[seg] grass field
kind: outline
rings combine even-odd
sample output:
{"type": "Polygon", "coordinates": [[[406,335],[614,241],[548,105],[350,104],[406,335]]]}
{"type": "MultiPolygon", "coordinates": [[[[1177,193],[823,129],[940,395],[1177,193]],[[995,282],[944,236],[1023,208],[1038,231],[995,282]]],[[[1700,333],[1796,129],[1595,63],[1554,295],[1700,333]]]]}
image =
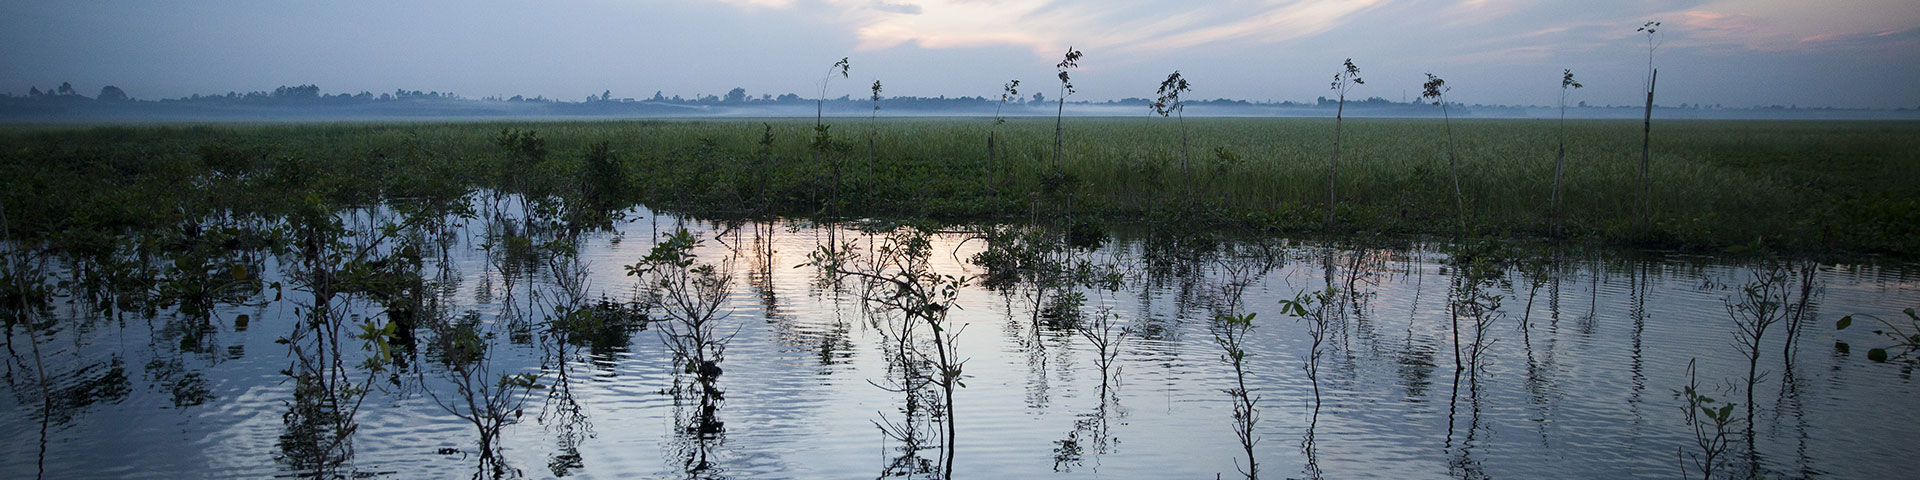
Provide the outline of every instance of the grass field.
{"type": "MultiPolygon", "coordinates": [[[[1053,118],[1014,119],[999,127],[997,157],[988,169],[988,119],[833,119],[828,141],[817,141],[811,119],[526,123],[324,124],[100,127],[11,127],[0,131],[0,196],[12,238],[74,243],[172,225],[208,214],[273,216],[275,210],[431,200],[443,203],[478,188],[528,193],[554,210],[611,209],[635,203],[711,216],[810,216],[920,218],[954,222],[1005,221],[1143,222],[1186,228],[1320,234],[1323,228],[1332,122],[1327,119],[1189,119],[1191,170],[1181,172],[1179,123],[1158,118],[1067,119],[1064,160],[1052,164],[1053,118]],[[535,132],[533,142],[501,143],[508,129],[535,132]],[[605,142],[611,155],[590,155],[593,144],[605,142]]],[[[1649,210],[1635,208],[1641,125],[1627,121],[1568,121],[1564,232],[1569,241],[1588,244],[1711,251],[1744,245],[1793,254],[1886,254],[1910,259],[1920,251],[1920,122],[1665,121],[1654,124],[1649,210]]],[[[1349,119],[1341,152],[1333,232],[1337,235],[1454,235],[1535,238],[1553,232],[1548,214],[1559,123],[1545,120],[1454,120],[1466,219],[1456,213],[1440,121],[1436,120],[1349,119]]]]}

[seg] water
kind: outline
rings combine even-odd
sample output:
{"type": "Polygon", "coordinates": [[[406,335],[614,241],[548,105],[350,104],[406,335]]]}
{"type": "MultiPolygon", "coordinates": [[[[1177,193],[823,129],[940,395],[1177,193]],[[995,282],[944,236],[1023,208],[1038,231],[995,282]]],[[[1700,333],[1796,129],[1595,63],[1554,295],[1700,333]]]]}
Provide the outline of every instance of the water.
{"type": "MultiPolygon", "coordinates": [[[[1536,287],[1519,269],[1506,269],[1485,293],[1502,296],[1474,388],[1464,376],[1456,395],[1449,290],[1458,275],[1439,248],[1335,249],[1299,243],[1228,243],[1227,252],[1172,266],[1147,262],[1148,242],[1125,238],[1079,256],[1122,272],[1118,284],[1078,287],[1088,316],[1108,310],[1135,333],[1122,340],[1104,392],[1091,341],[1070,330],[1033,325],[1028,289],[961,288],[949,317],[965,372],[955,396],[954,477],[1232,478],[1246,465],[1228,393],[1236,378],[1213,334],[1217,312],[1254,312],[1244,368],[1257,411],[1255,458],[1264,478],[1331,477],[1619,478],[1679,476],[1681,455],[1696,449],[1678,397],[1691,359],[1708,394],[1744,405],[1746,365],[1725,306],[1755,271],[1711,258],[1568,258],[1536,287]],[[1334,285],[1360,294],[1340,297],[1320,357],[1321,409],[1313,425],[1309,324],[1281,312],[1279,301],[1334,285]]],[[[424,262],[423,275],[448,316],[473,315],[488,334],[488,375],[537,374],[540,386],[505,415],[498,456],[508,476],[600,478],[853,478],[937,475],[943,447],[935,417],[915,423],[922,449],[910,454],[878,425],[902,425],[905,394],[893,391],[885,331],[899,318],[860,300],[860,288],[824,286],[806,256],[831,236],[869,250],[874,236],[799,223],[714,225],[641,213],[611,231],[581,237],[577,259],[511,265],[478,220],[456,225],[424,262]],[[546,318],[573,288],[587,299],[634,299],[638,284],[625,270],[678,223],[703,240],[694,253],[732,275],[721,331],[730,334],[718,384],[725,394],[703,434],[692,375],[677,375],[657,325],[632,334],[629,345],[567,345],[547,329],[546,318]],[[579,271],[580,287],[556,271],[579,271]]],[[[336,302],[346,312],[334,384],[366,389],[341,449],[314,454],[315,440],[290,372],[315,359],[320,337],[292,337],[314,302],[281,268],[297,257],[264,255],[257,259],[268,280],[285,282],[244,304],[218,303],[205,320],[173,309],[101,315],[87,301],[56,298],[49,327],[36,333],[55,413],[46,417],[26,328],[9,330],[0,468],[5,477],[90,478],[252,478],[313,474],[413,478],[485,476],[477,427],[441,405],[464,402],[423,328],[419,348],[376,373],[358,365],[369,356],[356,324],[385,317],[380,304],[361,298],[336,302]]],[[[1863,350],[1887,343],[1862,326],[1835,332],[1833,320],[1854,312],[1893,318],[1920,299],[1913,269],[1825,264],[1790,367],[1781,358],[1786,327],[1776,325],[1762,341],[1754,447],[1766,475],[1802,478],[1902,477],[1907,447],[1920,438],[1911,363],[1870,363],[1863,350]]],[[[930,262],[940,273],[980,275],[986,270],[966,261],[988,243],[955,232],[934,237],[930,262]]],[[[1744,473],[1745,444],[1736,439],[1728,467],[1744,473]]]]}

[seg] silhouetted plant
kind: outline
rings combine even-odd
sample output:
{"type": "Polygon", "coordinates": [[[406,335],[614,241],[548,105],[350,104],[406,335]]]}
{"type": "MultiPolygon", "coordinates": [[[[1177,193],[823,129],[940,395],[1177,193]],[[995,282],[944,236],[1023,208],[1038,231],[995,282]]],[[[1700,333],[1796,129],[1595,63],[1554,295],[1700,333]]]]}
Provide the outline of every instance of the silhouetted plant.
{"type": "Polygon", "coordinates": [[[1088,321],[1077,322],[1074,326],[1074,330],[1089,341],[1096,351],[1095,365],[1100,369],[1102,375],[1100,388],[1104,391],[1108,389],[1110,384],[1110,370],[1126,337],[1134,333],[1130,326],[1115,326],[1112,321],[1119,317],[1109,308],[1103,308],[1088,321]]]}
{"type": "Polygon", "coordinates": [[[850,64],[848,58],[844,57],[831,65],[823,77],[820,96],[816,106],[816,116],[815,133],[809,147],[813,154],[814,163],[818,163],[822,155],[832,155],[832,175],[830,189],[830,198],[827,210],[830,215],[838,213],[839,195],[841,180],[841,161],[836,153],[843,154],[853,148],[850,144],[833,138],[828,127],[823,122],[823,108],[832,75],[837,72],[845,79],[848,75],[850,64]]]}
{"type": "Polygon", "coordinates": [[[684,229],[680,229],[653,247],[649,254],[638,263],[626,267],[628,275],[639,277],[644,297],[643,303],[656,308],[664,315],[659,330],[664,344],[674,353],[677,370],[694,375],[701,387],[702,398],[720,399],[722,395],[716,384],[727,343],[732,339],[732,333],[722,333],[718,325],[725,317],[726,299],[731,287],[731,275],[715,265],[698,263],[692,251],[700,242],[684,229]]]}
{"type": "MultiPolygon", "coordinates": [[[[1893,342],[1889,347],[1871,348],[1868,352],[1869,361],[1884,362],[1906,359],[1916,351],[1920,351],[1920,316],[1914,308],[1908,308],[1903,311],[1907,318],[1904,326],[1870,314],[1857,314],[1845,316],[1836,322],[1836,330],[1848,329],[1854,322],[1853,317],[1858,316],[1874,319],[1882,324],[1886,329],[1874,330],[1872,333],[1882,336],[1893,342]]],[[[1847,345],[1841,342],[1841,346],[1847,345]]]]}
{"type": "MultiPolygon", "coordinates": [[[[447,366],[446,379],[455,386],[458,397],[444,400],[430,389],[426,390],[430,398],[445,411],[473,425],[479,435],[481,473],[491,472],[495,477],[503,474],[508,467],[499,456],[498,437],[505,426],[517,423],[523,415],[522,408],[530,391],[541,388],[537,374],[502,374],[496,378],[491,372],[489,346],[494,340],[492,332],[483,333],[478,314],[474,313],[461,320],[440,327],[441,332],[436,340],[443,361],[447,366]]],[[[368,335],[377,333],[369,329],[368,335]]]]}
{"type": "Polygon", "coordinates": [[[1364,80],[1359,76],[1359,71],[1350,58],[1343,63],[1343,69],[1335,74],[1331,83],[1331,89],[1337,92],[1338,103],[1336,111],[1336,123],[1334,139],[1328,170],[1328,202],[1326,206],[1326,216],[1325,223],[1323,228],[1331,230],[1333,221],[1336,193],[1335,184],[1337,163],[1339,156],[1345,96],[1353,86],[1364,84],[1364,80]]]}
{"type": "Polygon", "coordinates": [[[1053,159],[1053,163],[1057,168],[1063,153],[1063,127],[1064,103],[1069,95],[1075,92],[1074,87],[1070,79],[1069,69],[1078,67],[1077,61],[1082,57],[1082,52],[1071,47],[1064,55],[1063,60],[1056,65],[1058,71],[1057,76],[1061,84],[1059,102],[1056,119],[1056,138],[1053,159]]]}
{"type": "Polygon", "coordinates": [[[1223,390],[1232,398],[1235,435],[1246,455],[1247,463],[1246,468],[1240,468],[1236,460],[1236,469],[1248,479],[1257,479],[1258,465],[1253,449],[1259,440],[1254,429],[1259,419],[1259,413],[1256,406],[1260,397],[1251,394],[1246,385],[1245,365],[1248,355],[1243,345],[1253,326],[1254,313],[1239,314],[1225,313],[1214,318],[1212,333],[1216,342],[1224,351],[1221,360],[1233,368],[1235,376],[1234,387],[1223,390]]]}
{"type": "Polygon", "coordinates": [[[1725,300],[1725,309],[1737,328],[1735,340],[1748,363],[1745,383],[1746,397],[1746,442],[1750,473],[1757,474],[1759,467],[1754,435],[1754,388],[1766,375],[1757,368],[1764,336],[1770,327],[1785,320],[1788,314],[1788,269],[1782,264],[1776,263],[1754,271],[1752,280],[1742,286],[1737,300],[1725,300]]]}
{"type": "Polygon", "coordinates": [[[996,106],[994,123],[991,129],[988,141],[987,182],[989,188],[997,191],[997,171],[996,167],[997,151],[996,138],[999,127],[1006,122],[1001,113],[1008,101],[1018,97],[1019,80],[1014,79],[1003,85],[1003,91],[996,106]]]}
{"type": "Polygon", "coordinates": [[[869,153],[867,162],[868,176],[871,177],[873,165],[875,158],[875,144],[877,136],[877,114],[880,109],[879,103],[883,87],[882,82],[876,79],[870,87],[870,93],[871,108],[869,126],[869,153]]]}
{"type": "Polygon", "coordinates": [[[1657,83],[1657,70],[1654,66],[1654,53],[1663,42],[1656,32],[1661,23],[1657,21],[1647,21],[1635,31],[1646,33],[1649,72],[1645,87],[1646,100],[1643,124],[1643,149],[1640,163],[1638,205],[1643,223],[1648,221],[1651,206],[1649,197],[1650,193],[1650,142],[1651,120],[1655,87],[1657,83]]]}
{"type": "Polygon", "coordinates": [[[906,321],[920,323],[928,327],[933,353],[918,351],[917,355],[933,366],[937,373],[930,382],[941,390],[945,440],[943,447],[942,478],[952,478],[957,438],[955,391],[965,386],[962,375],[965,360],[959,358],[956,343],[961,332],[947,320],[948,313],[954,306],[959,290],[966,285],[968,277],[938,274],[930,267],[931,241],[928,232],[909,226],[893,233],[876,249],[865,268],[848,268],[856,263],[845,257],[859,255],[854,249],[831,249],[825,246],[810,254],[808,264],[827,269],[837,278],[852,277],[874,283],[878,288],[869,289],[865,299],[906,316],[906,321]]]}
{"type": "Polygon", "coordinates": [[[848,57],[844,57],[831,65],[823,77],[821,91],[819,98],[816,103],[816,129],[819,129],[823,122],[823,118],[824,102],[827,95],[831,77],[836,72],[840,74],[843,78],[847,78],[850,67],[850,63],[848,57]]]}
{"type": "Polygon", "coordinates": [[[1310,340],[1310,350],[1303,367],[1312,385],[1313,401],[1307,434],[1304,442],[1309,449],[1314,442],[1314,433],[1322,403],[1319,380],[1320,376],[1319,362],[1323,344],[1328,339],[1331,322],[1327,314],[1329,308],[1334,308],[1333,301],[1338,293],[1336,289],[1331,287],[1317,292],[1298,292],[1294,298],[1280,301],[1281,310],[1288,315],[1306,321],[1310,340]]]}
{"type": "Polygon", "coordinates": [[[1461,231],[1464,235],[1466,214],[1453,142],[1453,137],[1450,125],[1450,119],[1444,94],[1450,90],[1443,79],[1427,72],[1427,80],[1423,85],[1422,99],[1432,99],[1435,105],[1440,106],[1443,113],[1443,124],[1446,130],[1447,137],[1448,163],[1452,178],[1454,197],[1456,201],[1461,231]]]}
{"type": "Polygon", "coordinates": [[[1683,447],[1675,447],[1682,460],[1681,468],[1682,478],[1689,478],[1686,459],[1692,460],[1694,470],[1700,474],[1702,480],[1711,480],[1716,472],[1725,467],[1727,462],[1724,456],[1731,443],[1730,437],[1734,434],[1733,426],[1741,421],[1732,415],[1736,404],[1718,401],[1702,393],[1695,375],[1695,361],[1690,359],[1687,368],[1689,383],[1683,389],[1674,391],[1676,397],[1684,401],[1685,422],[1692,432],[1695,447],[1699,451],[1688,451],[1683,447]]]}
{"type": "Polygon", "coordinates": [[[1184,103],[1180,97],[1182,93],[1190,91],[1189,82],[1176,70],[1167,77],[1159,86],[1157,90],[1158,98],[1149,106],[1153,111],[1164,118],[1170,114],[1174,114],[1178,117],[1182,134],[1181,151],[1181,164],[1184,186],[1190,193],[1191,185],[1191,177],[1189,169],[1188,139],[1184,122],[1184,103]]]}
{"type": "Polygon", "coordinates": [[[1553,191],[1551,196],[1550,219],[1553,223],[1553,227],[1555,235],[1559,234],[1562,221],[1561,212],[1563,175],[1566,158],[1566,146],[1565,125],[1567,101],[1572,90],[1582,88],[1582,84],[1575,80],[1574,76],[1569,69],[1564,69],[1561,84],[1562,91],[1559,100],[1560,121],[1558,128],[1559,143],[1555,169],[1553,191]]]}

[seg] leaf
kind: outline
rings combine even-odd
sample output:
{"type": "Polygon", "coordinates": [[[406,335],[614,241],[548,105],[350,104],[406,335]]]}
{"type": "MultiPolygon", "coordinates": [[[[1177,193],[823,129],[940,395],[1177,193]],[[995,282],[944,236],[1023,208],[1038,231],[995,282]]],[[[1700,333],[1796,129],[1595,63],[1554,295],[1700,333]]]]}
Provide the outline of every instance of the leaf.
{"type": "Polygon", "coordinates": [[[1835,343],[1835,350],[1842,355],[1846,355],[1850,354],[1850,344],[1845,342],[1837,341],[1835,343]]]}
{"type": "Polygon", "coordinates": [[[1835,325],[1836,330],[1843,330],[1849,327],[1852,323],[1852,318],[1849,314],[1849,316],[1845,316],[1838,320],[1835,325]]]}
{"type": "Polygon", "coordinates": [[[1868,355],[1869,360],[1876,362],[1885,362],[1888,358],[1888,354],[1884,348],[1876,348],[1869,350],[1868,355]]]}

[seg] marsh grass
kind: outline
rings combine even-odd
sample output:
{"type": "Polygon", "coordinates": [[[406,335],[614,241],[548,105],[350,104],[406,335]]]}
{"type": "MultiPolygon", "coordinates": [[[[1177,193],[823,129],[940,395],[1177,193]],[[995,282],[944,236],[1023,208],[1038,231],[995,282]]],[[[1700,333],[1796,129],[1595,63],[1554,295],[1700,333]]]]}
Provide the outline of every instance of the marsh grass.
{"type": "MultiPolygon", "coordinates": [[[[1077,179],[1074,207],[1079,216],[1119,220],[1178,218],[1188,227],[1318,232],[1325,195],[1326,119],[1190,119],[1191,149],[1233,152],[1239,161],[1220,163],[1188,207],[1180,190],[1179,144],[1138,140],[1155,137],[1157,126],[1147,119],[1078,118],[1086,133],[1062,139],[1074,154],[1051,166],[1050,124],[1043,118],[1010,118],[995,135],[999,192],[978,178],[989,159],[977,146],[994,125],[928,117],[877,122],[873,171],[849,171],[833,182],[837,157],[812,159],[813,124],[802,119],[779,120],[556,123],[384,124],[65,128],[22,128],[0,131],[0,168],[8,187],[0,190],[17,239],[85,244],[90,232],[178,224],[182,213],[218,207],[239,216],[279,208],[291,186],[348,206],[444,197],[475,188],[540,192],[568,204],[595,144],[604,142],[631,183],[619,199],[595,199],[595,203],[644,203],[655,208],[710,215],[814,215],[836,202],[829,193],[840,189],[841,215],[922,217],[958,221],[1019,219],[1046,197],[1049,177],[1077,179]],[[549,154],[536,165],[508,163],[495,139],[503,129],[537,130],[549,154]],[[211,144],[245,153],[231,175],[217,175],[199,150],[211,144]]],[[[1638,126],[1630,121],[1568,120],[1562,205],[1566,237],[1597,244],[1702,250],[1753,244],[1772,250],[1913,254],[1920,251],[1920,203],[1902,180],[1920,177],[1920,122],[1672,121],[1664,124],[1653,166],[1662,176],[1648,188],[1652,210],[1636,212],[1638,126]]],[[[1440,234],[1456,229],[1451,190],[1430,155],[1444,147],[1438,119],[1348,119],[1335,190],[1345,193],[1334,213],[1347,233],[1440,234]]],[[[1461,195],[1475,200],[1463,219],[1470,234],[1546,236],[1553,224],[1537,205],[1551,196],[1558,136],[1556,121],[1464,119],[1453,124],[1459,156],[1476,160],[1460,165],[1461,195]]]]}

